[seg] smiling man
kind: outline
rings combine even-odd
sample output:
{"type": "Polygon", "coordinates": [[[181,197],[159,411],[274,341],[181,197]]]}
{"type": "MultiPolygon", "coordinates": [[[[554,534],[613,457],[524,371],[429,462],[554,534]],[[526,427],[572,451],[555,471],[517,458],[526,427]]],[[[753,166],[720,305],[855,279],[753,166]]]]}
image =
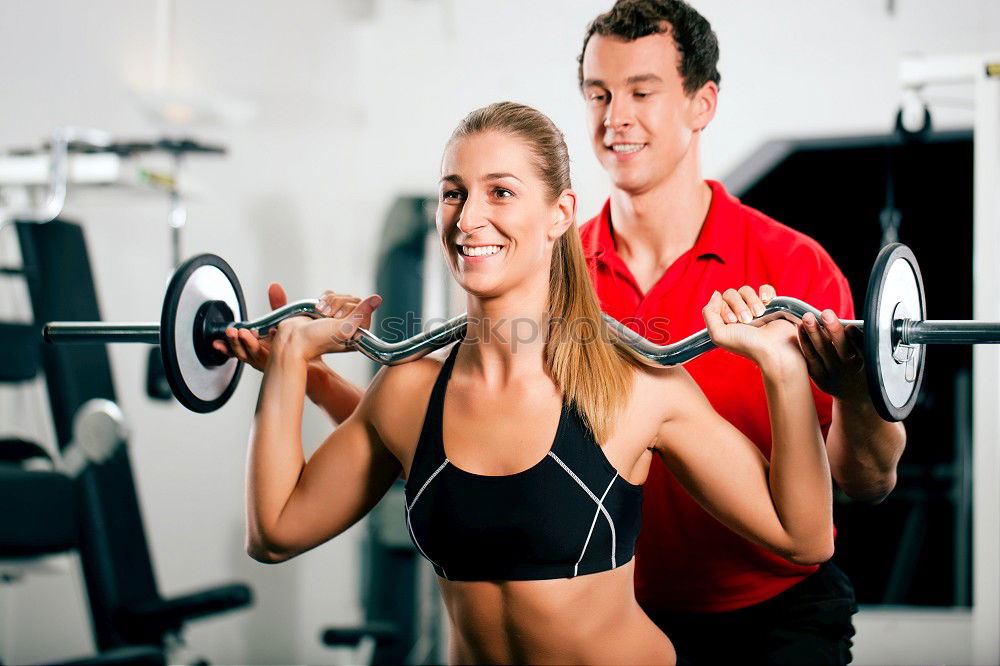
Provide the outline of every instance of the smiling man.
{"type": "MultiPolygon", "coordinates": [[[[850,496],[875,502],[894,487],[896,465],[906,441],[903,427],[878,418],[868,395],[855,331],[844,331],[836,317],[854,318],[849,284],[827,253],[813,240],[740,203],[717,182],[702,178],[699,153],[701,136],[715,114],[719,96],[718,41],[707,20],[680,0],[622,0],[590,24],[579,59],[579,82],[586,105],[592,148],[610,180],[611,194],[600,213],[580,228],[590,271],[605,313],[629,322],[657,343],[676,341],[702,328],[699,305],[715,291],[735,285],[775,285],[778,294],[797,297],[823,310],[824,328],[810,314],[799,328],[799,340],[815,385],[814,396],[835,481],[850,496]]],[[[855,597],[849,581],[834,565],[798,566],[773,555],[728,530],[687,495],[662,462],[655,460],[646,483],[642,530],[637,549],[636,592],[640,604],[675,643],[680,655],[697,664],[841,664],[849,662],[855,597]]],[[[719,413],[746,434],[768,456],[771,445],[771,430],[760,373],[744,359],[716,350],[685,365],[719,413]]],[[[742,305],[734,314],[746,320],[752,316],[742,305]]],[[[736,303],[739,294],[727,291],[726,298],[736,303]]]]}

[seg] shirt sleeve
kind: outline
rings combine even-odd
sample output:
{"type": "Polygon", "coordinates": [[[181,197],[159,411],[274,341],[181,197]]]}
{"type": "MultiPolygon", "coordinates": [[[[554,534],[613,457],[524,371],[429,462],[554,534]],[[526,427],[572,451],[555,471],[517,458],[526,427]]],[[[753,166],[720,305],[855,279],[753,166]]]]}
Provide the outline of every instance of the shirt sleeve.
{"type": "MultiPolygon", "coordinates": [[[[821,310],[830,308],[842,319],[855,319],[853,299],[849,283],[835,262],[821,246],[811,239],[804,239],[790,254],[775,288],[778,294],[795,297],[821,310]]],[[[832,397],[818,389],[813,382],[812,390],[824,439],[828,434],[832,418],[832,397]]]]}

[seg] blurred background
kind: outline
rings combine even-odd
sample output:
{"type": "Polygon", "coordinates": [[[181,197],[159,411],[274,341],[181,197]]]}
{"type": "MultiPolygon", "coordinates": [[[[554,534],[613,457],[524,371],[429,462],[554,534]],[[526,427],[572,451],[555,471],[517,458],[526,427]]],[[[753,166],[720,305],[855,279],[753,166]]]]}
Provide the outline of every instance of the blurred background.
{"type": "MultiPolygon", "coordinates": [[[[267,282],[280,280],[292,299],[316,297],[324,288],[363,296],[377,289],[422,297],[426,314],[441,316],[462,307],[449,293],[442,260],[423,246],[443,145],[458,120],[475,107],[509,98],[547,113],[567,136],[582,222],[598,212],[608,193],[607,181],[589,147],[575,64],[588,21],[611,6],[610,0],[464,0],[114,1],[4,0],[0,5],[0,210],[4,220],[30,218],[46,197],[48,171],[21,178],[26,158],[43,155],[57,127],[97,128],[126,145],[113,163],[94,166],[93,184],[71,182],[59,218],[82,226],[101,317],[108,321],[159,321],[163,293],[177,258],[208,251],[225,257],[239,276],[251,317],[267,312],[267,282]]],[[[977,93],[972,80],[905,93],[900,77],[901,62],[970,53],[1000,53],[1000,4],[992,0],[761,0],[754,2],[692,1],[720,36],[722,85],[718,115],[703,137],[703,170],[755,207],[820,239],[847,273],[859,304],[878,245],[893,229],[922,259],[933,318],[972,318],[974,302],[973,141],[977,93]],[[933,116],[933,131],[919,132],[923,103],[933,116]],[[911,135],[893,130],[902,104],[911,135]]],[[[226,408],[205,416],[148,395],[148,346],[108,346],[114,390],[129,430],[127,451],[151,569],[163,599],[240,580],[252,591],[253,604],[186,623],[177,659],[233,663],[366,663],[379,649],[389,662],[432,663],[447,657],[431,572],[394,530],[395,507],[362,523],[332,542],[278,567],[257,564],[243,547],[243,479],[246,445],[260,375],[248,370],[226,408]],[[376,607],[399,623],[391,654],[382,639],[339,647],[326,629],[371,623],[376,607]]],[[[996,575],[998,523],[973,522],[976,515],[997,516],[996,495],[976,495],[973,485],[974,449],[998,443],[974,438],[973,353],[964,348],[930,353],[926,394],[913,418],[899,489],[878,508],[838,503],[838,561],[855,582],[863,609],[857,620],[856,663],[997,663],[1000,593],[996,575]]],[[[0,578],[0,663],[43,663],[96,652],[102,639],[92,622],[86,568],[74,550],[0,578]]],[[[35,441],[54,454],[57,440],[45,380],[41,377],[0,385],[0,436],[35,441]]],[[[21,275],[0,274],[0,319],[31,322],[31,300],[21,275]]],[[[356,383],[367,383],[373,368],[360,354],[326,358],[334,369],[356,383]]],[[[20,266],[24,258],[14,227],[0,230],[1,265],[20,266]]],[[[312,448],[330,431],[327,416],[307,408],[303,437],[312,448]]]]}

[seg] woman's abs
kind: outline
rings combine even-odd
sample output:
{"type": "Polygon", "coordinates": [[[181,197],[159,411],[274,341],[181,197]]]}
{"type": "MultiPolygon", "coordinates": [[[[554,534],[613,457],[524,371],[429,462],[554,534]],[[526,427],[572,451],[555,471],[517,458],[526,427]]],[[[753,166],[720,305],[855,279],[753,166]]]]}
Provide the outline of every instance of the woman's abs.
{"type": "Polygon", "coordinates": [[[451,623],[450,662],[455,663],[572,663],[581,664],[618,663],[673,664],[676,658],[671,643],[638,606],[633,593],[633,562],[613,570],[574,578],[536,581],[460,582],[439,579],[451,623]]]}

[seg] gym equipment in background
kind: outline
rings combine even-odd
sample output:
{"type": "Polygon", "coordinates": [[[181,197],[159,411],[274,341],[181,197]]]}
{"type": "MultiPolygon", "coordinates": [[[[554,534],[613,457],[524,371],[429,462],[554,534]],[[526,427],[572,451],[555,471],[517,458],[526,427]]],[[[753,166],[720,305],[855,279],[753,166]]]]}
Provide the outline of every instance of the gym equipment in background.
{"type": "MultiPolygon", "coordinates": [[[[765,143],[723,179],[728,190],[745,203],[812,237],[831,255],[849,281],[859,317],[872,264],[884,241],[895,234],[922,259],[926,293],[935,316],[945,319],[1000,319],[1000,301],[995,297],[1000,269],[995,254],[1000,234],[1000,200],[995,196],[1000,170],[1000,72],[995,65],[998,54],[912,55],[900,60],[901,99],[913,122],[907,135],[896,130],[893,116],[887,117],[885,134],[824,137],[786,137],[765,143]],[[959,102],[965,110],[970,129],[945,130],[927,122],[927,113],[959,102]]],[[[995,540],[971,537],[996,531],[998,499],[996,439],[1000,382],[996,374],[998,348],[948,345],[934,349],[934,360],[926,368],[917,402],[907,419],[907,445],[897,469],[897,483],[891,494],[876,508],[850,502],[841,494],[834,510],[839,535],[835,561],[854,581],[859,603],[891,606],[958,607],[954,627],[988,625],[1000,602],[991,591],[997,557],[995,540]]],[[[920,632],[921,622],[899,608],[890,610],[903,635],[920,632]]],[[[994,631],[986,641],[974,639],[982,661],[995,663],[998,645],[994,631]]]]}
{"type": "MultiPolygon", "coordinates": [[[[70,184],[111,186],[165,192],[168,199],[167,219],[171,244],[170,275],[181,263],[181,232],[187,221],[187,209],[179,185],[182,162],[190,155],[225,155],[225,147],[202,143],[189,138],[166,138],[138,141],[117,141],[107,132],[87,128],[61,127],[55,129],[47,143],[38,148],[12,150],[6,155],[0,155],[0,228],[10,219],[28,219],[38,222],[47,222],[58,217],[63,210],[70,184]],[[167,168],[139,162],[148,157],[157,158],[163,156],[170,160],[167,168]],[[29,203],[31,191],[46,188],[40,202],[29,203]],[[12,191],[19,193],[21,201],[4,206],[12,191]]],[[[146,369],[146,393],[152,400],[170,400],[173,396],[162,363],[162,354],[155,348],[149,351],[146,369]]]]}
{"type": "MultiPolygon", "coordinates": [[[[74,480],[79,513],[77,548],[86,586],[96,648],[101,651],[130,646],[151,645],[167,649],[177,645],[182,627],[191,620],[250,605],[252,592],[248,585],[236,582],[170,598],[163,597],[158,590],[138,500],[124,428],[114,425],[121,413],[109,408],[84,420],[85,428],[74,424],[84,405],[106,405],[116,401],[107,351],[104,347],[53,346],[38,344],[58,448],[77,474],[74,480]],[[102,446],[85,445],[77,450],[77,432],[97,432],[113,437],[102,446]]],[[[28,283],[35,328],[48,319],[67,317],[99,318],[95,288],[81,226],[58,219],[43,223],[15,221],[24,266],[18,269],[8,267],[7,274],[20,274],[28,283]]]]}

